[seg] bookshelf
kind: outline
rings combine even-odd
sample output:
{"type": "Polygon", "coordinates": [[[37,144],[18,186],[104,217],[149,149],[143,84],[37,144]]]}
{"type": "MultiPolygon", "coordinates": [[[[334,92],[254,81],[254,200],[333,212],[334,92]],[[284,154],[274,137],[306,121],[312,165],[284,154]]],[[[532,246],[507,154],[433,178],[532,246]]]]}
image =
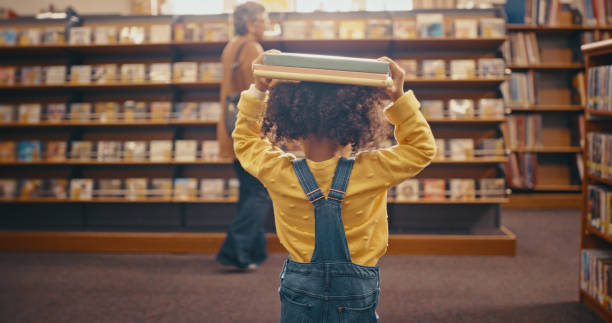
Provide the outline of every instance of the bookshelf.
{"type": "MultiPolygon", "coordinates": [[[[580,300],[592,309],[606,321],[612,321],[612,311],[610,307],[610,298],[603,292],[609,289],[609,280],[603,279],[601,285],[595,281],[603,276],[608,277],[606,258],[610,256],[612,241],[609,231],[611,208],[612,175],[610,167],[610,146],[606,147],[605,143],[597,144],[596,138],[591,134],[598,134],[611,138],[612,132],[612,114],[602,102],[606,102],[610,96],[608,88],[597,94],[592,91],[599,86],[589,78],[587,82],[589,99],[585,112],[584,125],[586,136],[586,150],[583,158],[585,167],[585,176],[582,185],[582,207],[580,245],[581,251],[580,256],[580,300]],[[601,264],[604,269],[600,272],[594,269],[601,264]],[[585,277],[586,271],[591,273],[588,282],[585,277]]],[[[594,69],[612,65],[612,41],[607,40],[581,46],[585,59],[585,67],[587,72],[609,75],[609,71],[602,74],[593,70],[594,69]]]]}
{"type": "MultiPolygon", "coordinates": [[[[8,215],[1,220],[0,245],[25,250],[100,250],[127,251],[216,252],[223,239],[223,232],[233,218],[236,198],[158,198],[132,199],[97,196],[90,199],[60,198],[16,198],[0,200],[0,212],[8,215]],[[84,247],[74,247],[74,240],[84,247]]],[[[500,206],[509,202],[505,185],[500,195],[459,200],[449,198],[437,199],[423,197],[415,201],[389,197],[390,253],[490,255],[515,255],[516,236],[500,224],[500,206]],[[452,221],[447,218],[450,211],[454,214],[452,221]]],[[[369,57],[389,56],[395,59],[438,59],[442,60],[496,58],[505,36],[468,39],[449,36],[452,19],[459,18],[501,17],[500,11],[494,9],[468,10],[439,10],[445,15],[446,37],[435,38],[366,37],[362,39],[295,39],[276,35],[261,43],[265,49],[275,48],[291,52],[308,52],[369,57]]],[[[24,66],[79,65],[171,62],[217,62],[226,41],[181,41],[139,44],[33,45],[0,46],[2,66],[24,66]]],[[[51,121],[44,119],[36,123],[15,121],[0,124],[0,140],[54,140],[67,142],[88,141],[215,140],[216,122],[201,120],[179,120],[172,117],[166,120],[124,120],[120,118],[102,123],[94,118],[85,121],[69,120],[51,121]]],[[[134,100],[149,103],[157,101],[182,102],[218,101],[219,81],[145,82],[113,82],[98,84],[0,85],[0,104],[97,102],[134,100]]],[[[232,179],[234,175],[231,161],[222,160],[168,161],[80,160],[67,158],[60,161],[34,161],[0,160],[0,178],[120,178],[215,178],[232,179]]],[[[473,100],[499,98],[499,86],[507,79],[506,75],[458,79],[444,78],[426,78],[419,76],[405,81],[406,88],[414,89],[420,100],[442,99],[446,105],[450,99],[463,98],[473,100]]],[[[507,151],[491,156],[476,155],[459,159],[447,158],[435,160],[417,179],[476,179],[503,178],[502,164],[507,161],[507,151]]],[[[475,141],[500,138],[500,126],[507,121],[502,117],[433,118],[429,120],[437,139],[467,138],[475,141]]],[[[432,12],[426,9],[407,12],[362,12],[303,14],[294,13],[270,14],[274,25],[293,19],[342,21],[348,19],[414,19],[416,14],[432,12]]],[[[86,26],[171,24],[175,17],[164,16],[148,17],[86,16],[86,26]]],[[[49,22],[23,19],[0,23],[0,28],[25,28],[45,26],[49,22]]],[[[184,23],[199,23],[227,21],[227,15],[181,17],[184,23]]],[[[267,238],[272,249],[282,251],[276,237],[271,232],[267,238]]],[[[273,232],[273,223],[268,219],[265,230],[273,232]]]]}

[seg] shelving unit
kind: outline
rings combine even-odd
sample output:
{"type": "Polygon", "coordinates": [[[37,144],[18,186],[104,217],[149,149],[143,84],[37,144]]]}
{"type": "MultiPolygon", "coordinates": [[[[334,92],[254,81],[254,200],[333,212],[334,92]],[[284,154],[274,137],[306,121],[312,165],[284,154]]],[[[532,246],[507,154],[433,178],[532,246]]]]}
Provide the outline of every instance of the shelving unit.
{"type": "MultiPolygon", "coordinates": [[[[9,215],[0,220],[0,250],[36,250],[216,252],[224,238],[222,233],[234,217],[235,199],[197,199],[179,200],[157,199],[131,200],[111,198],[95,198],[87,200],[37,198],[0,200],[0,213],[9,215]]],[[[389,200],[390,244],[389,253],[476,255],[515,255],[516,238],[500,221],[500,205],[509,202],[507,197],[468,200],[442,200],[422,199],[415,201],[389,200]],[[448,219],[449,211],[453,213],[452,221],[448,219]]],[[[264,49],[276,48],[284,51],[347,55],[369,57],[462,59],[497,58],[499,47],[506,37],[467,39],[446,37],[407,39],[327,39],[323,40],[271,39],[262,42],[264,49]]],[[[7,65],[93,64],[99,62],[114,62],[125,56],[136,62],[171,62],[195,60],[217,61],[226,42],[171,42],[159,44],[70,45],[0,47],[0,59],[7,65]]],[[[189,139],[206,140],[215,138],[216,123],[205,121],[172,120],[115,121],[106,123],[72,121],[29,123],[14,122],[0,125],[0,140],[34,139],[48,136],[54,140],[118,140],[189,139]]],[[[219,82],[119,83],[107,84],[72,84],[29,86],[20,85],[0,86],[0,99],[5,102],[85,102],[133,100],[154,101],[218,100],[219,82]]],[[[65,177],[96,178],[157,177],[230,178],[234,175],[231,161],[129,161],[105,162],[69,159],[64,161],[40,161],[34,162],[0,161],[0,177],[18,176],[25,178],[61,176],[65,177]]],[[[498,86],[508,78],[475,78],[464,80],[419,78],[406,80],[406,88],[414,89],[419,99],[494,98],[499,96],[498,86]]],[[[503,178],[501,166],[508,158],[504,156],[471,158],[464,160],[436,160],[417,178],[503,178]]],[[[499,128],[506,118],[481,119],[430,119],[435,136],[442,138],[495,138],[500,136],[499,128]]],[[[97,24],[101,22],[128,24],[134,21],[146,25],[171,21],[172,17],[120,17],[86,17],[86,23],[97,24]]],[[[392,18],[396,16],[414,16],[415,12],[398,13],[317,13],[317,19],[392,18]]],[[[499,15],[497,10],[442,10],[449,17],[489,17],[499,15]]],[[[310,18],[312,14],[273,14],[271,20],[310,18]]],[[[275,235],[270,232],[267,237],[270,251],[283,251],[275,235]]],[[[200,20],[227,20],[227,15],[187,17],[200,20]]],[[[273,233],[273,223],[268,220],[266,230],[273,233]]],[[[23,21],[24,24],[44,24],[44,21],[23,21]]]]}
{"type": "MultiPolygon", "coordinates": [[[[612,191],[612,180],[600,176],[594,175],[588,166],[589,154],[591,154],[591,145],[588,135],[585,139],[587,148],[583,158],[585,169],[585,176],[582,185],[582,208],[580,242],[581,254],[579,255],[580,271],[581,273],[585,265],[582,253],[583,249],[612,250],[612,237],[593,225],[589,221],[589,213],[596,211],[591,200],[589,187],[592,185],[597,185],[608,191],[612,191]]],[[[607,40],[581,46],[585,59],[585,67],[587,72],[591,67],[607,65],[612,65],[612,41],[607,40]]],[[[585,133],[600,133],[609,135],[612,134],[612,112],[587,109],[586,108],[584,122],[585,133]]],[[[607,301],[603,303],[598,300],[581,287],[579,291],[580,301],[584,303],[592,309],[606,321],[608,322],[612,321],[612,312],[609,308],[607,301]]],[[[602,228],[609,220],[602,215],[601,224],[602,228]]],[[[601,153],[605,154],[607,150],[603,149],[601,153]]],[[[604,92],[609,96],[609,89],[604,92]]],[[[609,217],[610,211],[608,208],[607,214],[609,217]]],[[[600,279],[600,277],[594,277],[591,279],[600,279]]],[[[608,281],[602,281],[607,285],[608,281]]],[[[582,277],[580,277],[581,283],[582,286],[582,277]]],[[[590,88],[590,82],[587,82],[590,88]]]]}

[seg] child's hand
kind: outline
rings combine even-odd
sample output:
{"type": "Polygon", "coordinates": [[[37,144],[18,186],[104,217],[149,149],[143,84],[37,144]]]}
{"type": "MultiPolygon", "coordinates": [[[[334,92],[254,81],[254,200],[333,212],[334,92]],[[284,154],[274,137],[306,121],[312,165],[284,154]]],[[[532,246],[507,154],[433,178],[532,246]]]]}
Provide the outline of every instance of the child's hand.
{"type": "MultiPolygon", "coordinates": [[[[263,92],[265,92],[269,87],[272,80],[272,79],[263,78],[254,76],[255,82],[255,87],[259,90],[263,92]]],[[[260,54],[252,63],[252,65],[257,64],[263,64],[264,60],[264,54],[268,54],[272,53],[277,54],[281,53],[280,51],[273,49],[265,51],[265,52],[260,54]]]]}
{"type": "Polygon", "coordinates": [[[385,56],[386,57],[381,57],[377,60],[385,61],[389,63],[391,77],[393,81],[392,86],[385,88],[385,92],[389,95],[392,100],[395,101],[401,97],[404,93],[405,71],[395,62],[389,58],[385,56]]]}

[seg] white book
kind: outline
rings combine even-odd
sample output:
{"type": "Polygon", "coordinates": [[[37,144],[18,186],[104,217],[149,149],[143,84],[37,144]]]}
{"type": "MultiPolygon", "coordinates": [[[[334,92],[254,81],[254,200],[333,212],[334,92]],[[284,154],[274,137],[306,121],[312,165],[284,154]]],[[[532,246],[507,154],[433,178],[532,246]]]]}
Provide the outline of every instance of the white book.
{"type": "Polygon", "coordinates": [[[71,27],[69,33],[69,44],[74,45],[87,45],[91,44],[92,32],[92,31],[90,27],[71,27]]]}
{"type": "Polygon", "coordinates": [[[99,26],[95,28],[94,37],[94,43],[100,45],[114,44],[117,43],[118,33],[116,26],[99,26]]]}
{"type": "Polygon", "coordinates": [[[22,123],[39,123],[41,119],[41,111],[42,109],[41,104],[19,104],[19,121],[22,123]]]}
{"type": "Polygon", "coordinates": [[[91,82],[92,70],[92,66],[90,65],[73,65],[75,66],[71,66],[70,79],[71,83],[78,84],[88,84],[91,82]]]}
{"type": "Polygon", "coordinates": [[[144,26],[126,26],[120,29],[119,39],[121,43],[136,44],[140,44],[144,43],[145,39],[146,39],[145,28],[144,26]]]}
{"type": "Polygon", "coordinates": [[[171,68],[171,63],[154,63],[150,65],[149,79],[153,82],[170,82],[172,77],[171,68]]]}
{"type": "Polygon", "coordinates": [[[123,145],[123,160],[128,161],[141,161],[145,160],[147,156],[146,153],[147,146],[147,142],[143,141],[125,141],[123,145]]]}
{"type": "Polygon", "coordinates": [[[459,60],[451,60],[450,65],[451,79],[467,79],[474,78],[476,74],[476,61],[469,59],[463,59],[459,60]]]}
{"type": "Polygon", "coordinates": [[[45,84],[64,84],[66,81],[66,66],[62,65],[57,65],[59,66],[49,66],[45,67],[45,84]]]}
{"type": "Polygon", "coordinates": [[[125,180],[126,192],[126,198],[129,200],[141,200],[146,199],[147,195],[147,178],[128,178],[125,180]]]}
{"type": "Polygon", "coordinates": [[[151,161],[170,161],[172,158],[172,140],[152,140],[150,143],[150,157],[149,155],[151,161]]]}
{"type": "Polygon", "coordinates": [[[165,24],[167,25],[152,25],[150,28],[150,37],[149,42],[152,43],[167,43],[171,42],[171,38],[172,30],[170,24],[165,24]]]}
{"type": "Polygon", "coordinates": [[[204,102],[200,103],[200,119],[206,121],[219,121],[221,117],[221,106],[220,102],[204,102]]]}
{"type": "Polygon", "coordinates": [[[145,68],[145,64],[122,64],[121,67],[121,81],[131,83],[139,83],[144,82],[146,73],[145,68]]]}
{"type": "Polygon", "coordinates": [[[198,66],[196,62],[177,62],[173,64],[173,82],[196,82],[197,80],[198,66]]]}
{"type": "Polygon", "coordinates": [[[479,100],[477,113],[480,118],[502,118],[504,115],[504,104],[503,99],[483,98],[479,100]]]}
{"type": "Polygon", "coordinates": [[[40,45],[42,41],[42,38],[43,34],[41,29],[35,28],[30,28],[21,32],[20,38],[19,40],[19,44],[23,46],[40,45]]]}
{"type": "Polygon", "coordinates": [[[214,179],[208,178],[206,179],[201,179],[200,184],[200,197],[208,199],[220,199],[224,197],[225,180],[221,178],[216,178],[214,179]]]}
{"type": "Polygon", "coordinates": [[[396,194],[397,200],[402,201],[415,201],[419,199],[420,192],[419,189],[419,179],[407,179],[397,185],[396,194]]]}
{"type": "Polygon", "coordinates": [[[204,140],[202,143],[202,159],[207,160],[217,160],[219,157],[219,150],[220,152],[219,142],[215,140],[204,140]]]}
{"type": "Polygon", "coordinates": [[[478,24],[477,20],[473,19],[456,19],[453,23],[453,30],[455,38],[478,38],[478,24]]]}
{"type": "Polygon", "coordinates": [[[424,78],[434,78],[441,79],[446,78],[446,64],[444,60],[438,59],[432,60],[422,60],[422,74],[424,78]]]}
{"type": "Polygon", "coordinates": [[[197,140],[175,140],[175,154],[174,159],[177,161],[195,161],[197,152],[197,140]]]}
{"type": "Polygon", "coordinates": [[[454,119],[461,118],[470,118],[474,117],[474,104],[473,100],[469,99],[449,99],[449,117],[454,119]]]}
{"type": "Polygon", "coordinates": [[[450,199],[455,200],[471,200],[475,199],[475,183],[474,179],[449,179],[450,193],[450,199]]]}
{"type": "Polygon", "coordinates": [[[471,158],[473,158],[474,154],[474,139],[449,139],[450,159],[455,160],[465,160],[471,158]]]}
{"type": "Polygon", "coordinates": [[[93,196],[93,179],[72,179],[70,182],[70,198],[77,200],[91,200],[93,196]]]}

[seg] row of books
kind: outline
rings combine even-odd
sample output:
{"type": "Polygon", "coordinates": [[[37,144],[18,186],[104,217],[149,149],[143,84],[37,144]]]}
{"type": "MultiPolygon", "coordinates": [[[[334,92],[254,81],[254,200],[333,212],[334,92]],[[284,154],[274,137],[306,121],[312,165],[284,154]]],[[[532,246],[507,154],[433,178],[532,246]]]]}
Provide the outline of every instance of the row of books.
{"type": "Polygon", "coordinates": [[[207,178],[200,179],[192,178],[136,178],[114,179],[93,179],[89,178],[59,179],[54,179],[0,179],[0,198],[9,199],[17,198],[21,199],[44,198],[87,200],[94,198],[123,198],[129,200],[144,200],[148,198],[156,198],[182,200],[186,200],[198,198],[207,199],[234,198],[238,196],[239,188],[239,179],[207,178]]]}
{"type": "Polygon", "coordinates": [[[511,188],[526,189],[534,189],[537,178],[537,154],[531,153],[511,153],[505,167],[506,178],[511,188]]]}
{"type": "Polygon", "coordinates": [[[424,116],[428,119],[450,118],[454,119],[471,118],[503,118],[505,114],[503,99],[495,99],[483,98],[478,100],[478,104],[476,106],[473,99],[452,99],[448,100],[447,108],[444,105],[444,101],[440,100],[425,100],[421,101],[421,109],[424,116]]]}
{"type": "Polygon", "coordinates": [[[582,17],[582,24],[589,26],[605,26],[612,23],[612,5],[609,1],[603,0],[575,0],[574,4],[576,8],[580,13],[582,17]]]}
{"type": "Polygon", "coordinates": [[[460,179],[408,179],[389,190],[388,195],[390,198],[394,198],[398,201],[416,201],[420,199],[425,199],[442,200],[446,199],[455,200],[473,200],[477,198],[495,198],[506,197],[506,192],[505,181],[501,178],[494,178],[468,179],[464,178],[460,179]],[[475,186],[478,181],[478,187],[475,186]]]}
{"type": "Polygon", "coordinates": [[[415,18],[379,19],[358,19],[337,21],[333,20],[289,20],[281,22],[282,32],[282,37],[286,39],[371,39],[392,37],[398,39],[429,38],[443,37],[472,38],[482,37],[486,38],[505,37],[505,20],[501,18],[484,18],[476,19],[448,17],[438,13],[417,14],[415,18]],[[445,25],[450,22],[450,29],[445,25]]]}
{"type": "Polygon", "coordinates": [[[119,26],[110,25],[91,27],[87,26],[79,27],[70,27],[67,31],[64,27],[52,26],[41,28],[16,29],[12,28],[0,30],[0,46],[11,46],[61,45],[65,44],[78,45],[85,45],[94,44],[99,45],[122,44],[163,43],[174,41],[227,41],[229,37],[229,24],[225,22],[186,23],[166,24],[155,24],[148,26],[139,25],[119,26]]]}
{"type": "Polygon", "coordinates": [[[45,105],[34,103],[14,105],[6,104],[0,104],[0,124],[13,122],[30,123],[38,123],[42,122],[55,123],[67,120],[82,122],[92,121],[102,123],[114,122],[119,120],[126,121],[142,120],[161,121],[177,120],[190,121],[198,120],[215,122],[220,119],[221,111],[221,106],[219,102],[173,102],[167,101],[147,102],[128,100],[122,104],[117,102],[73,103],[50,103],[45,105]]]}
{"type": "Polygon", "coordinates": [[[0,141],[0,161],[19,161],[24,162],[43,161],[65,161],[66,159],[84,161],[152,161],[156,162],[175,161],[195,161],[199,159],[207,161],[215,161],[219,159],[219,145],[217,140],[205,140],[200,142],[196,140],[176,140],[128,141],[73,141],[69,143],[64,141],[52,141],[23,140],[19,141],[0,141]]]}
{"type": "Polygon", "coordinates": [[[541,62],[539,47],[537,38],[535,32],[519,32],[515,33],[510,33],[508,40],[501,46],[503,56],[507,62],[511,62],[518,65],[536,64],[540,64],[541,62]]]}
{"type": "Polygon", "coordinates": [[[582,33],[581,38],[581,44],[587,44],[612,38],[612,32],[608,31],[603,31],[601,30],[596,32],[594,31],[586,31],[582,33]]]}
{"type": "Polygon", "coordinates": [[[588,148],[587,146],[587,168],[589,173],[596,176],[612,180],[612,134],[589,132],[587,135],[588,148]]]}
{"type": "Polygon", "coordinates": [[[587,222],[606,236],[611,236],[610,228],[610,224],[612,220],[612,188],[597,185],[588,185],[588,193],[587,222]]]}
{"type": "Polygon", "coordinates": [[[611,75],[612,65],[604,65],[600,66],[590,67],[587,72],[587,109],[593,110],[612,111],[612,82],[610,81],[611,75]]]}
{"type": "Polygon", "coordinates": [[[141,83],[146,81],[155,82],[186,82],[209,81],[220,81],[223,77],[223,69],[220,62],[177,62],[173,63],[131,64],[121,64],[118,68],[118,64],[78,65],[68,67],[63,65],[43,66],[25,66],[21,67],[9,66],[0,67],[0,85],[10,85],[19,84],[23,85],[60,84],[106,84],[118,82],[135,83],[141,83]]]}
{"type": "Polygon", "coordinates": [[[612,310],[612,260],[612,250],[596,249],[581,249],[581,255],[580,278],[580,288],[594,299],[607,310],[612,310]]]}
{"type": "Polygon", "coordinates": [[[437,153],[436,160],[442,160],[446,159],[455,160],[466,160],[478,157],[494,157],[505,156],[504,143],[502,138],[482,138],[477,140],[475,146],[475,140],[471,138],[462,138],[448,139],[436,138],[437,153]]]}
{"type": "Polygon", "coordinates": [[[510,75],[510,79],[503,82],[500,88],[505,105],[509,107],[522,107],[531,106],[536,103],[536,94],[535,77],[533,73],[515,72],[510,75]]]}
{"type": "Polygon", "coordinates": [[[406,72],[406,79],[414,79],[418,77],[444,79],[448,77],[452,79],[468,79],[477,77],[486,78],[500,78],[505,76],[505,63],[503,59],[499,58],[481,58],[476,61],[472,59],[465,59],[449,60],[447,69],[447,62],[442,59],[427,59],[421,61],[421,68],[419,71],[417,61],[410,59],[399,59],[398,63],[406,72]]]}
{"type": "Polygon", "coordinates": [[[542,114],[531,114],[527,115],[521,114],[514,114],[507,117],[507,123],[502,125],[502,131],[506,138],[510,148],[521,147],[541,147],[543,143],[542,140],[542,114]]]}

